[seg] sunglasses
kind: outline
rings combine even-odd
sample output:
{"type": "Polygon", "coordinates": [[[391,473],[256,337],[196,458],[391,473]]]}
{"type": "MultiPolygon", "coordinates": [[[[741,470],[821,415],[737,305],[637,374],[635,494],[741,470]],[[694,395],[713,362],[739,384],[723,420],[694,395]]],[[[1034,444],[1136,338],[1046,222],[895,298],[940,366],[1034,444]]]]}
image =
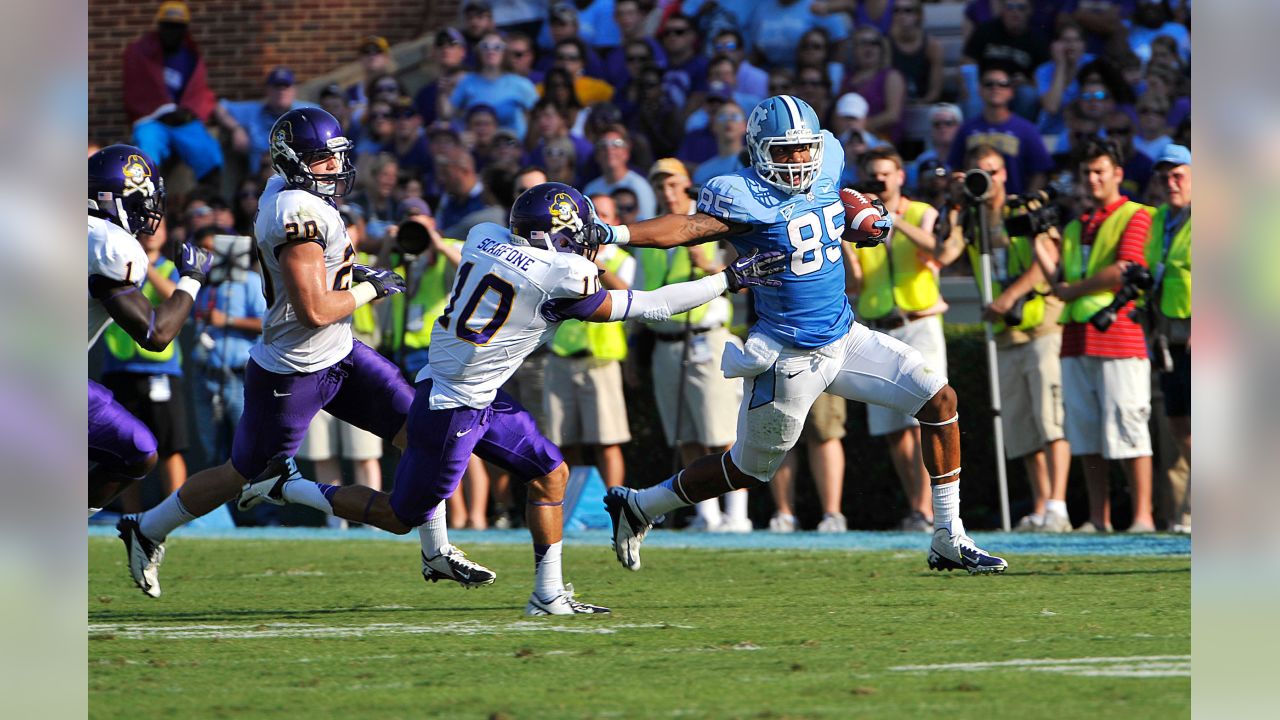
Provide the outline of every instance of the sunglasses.
{"type": "Polygon", "coordinates": [[[557,60],[569,62],[574,62],[581,61],[582,57],[577,54],[563,54],[559,53],[555,56],[557,60]]]}
{"type": "Polygon", "coordinates": [[[718,52],[723,52],[738,50],[738,43],[735,41],[730,41],[724,43],[714,44],[713,49],[718,52]]]}
{"type": "Polygon", "coordinates": [[[668,28],[663,32],[663,36],[676,35],[683,35],[691,33],[693,29],[686,27],[676,27],[674,28],[668,28]]]}
{"type": "Polygon", "coordinates": [[[956,126],[960,123],[954,119],[941,119],[932,121],[932,127],[949,127],[956,126]]]}
{"type": "Polygon", "coordinates": [[[388,120],[393,116],[389,113],[383,112],[377,112],[370,115],[371,120],[375,121],[382,120],[388,120]]]}
{"type": "Polygon", "coordinates": [[[1132,127],[1128,126],[1118,127],[1113,128],[1109,127],[1106,130],[1109,135],[1126,135],[1132,133],[1132,127]]]}
{"type": "Polygon", "coordinates": [[[1095,101],[1108,99],[1109,95],[1106,90],[1099,90],[1093,92],[1083,93],[1079,96],[1083,100],[1091,100],[1095,101]]]}
{"type": "Polygon", "coordinates": [[[1153,115],[1162,116],[1167,114],[1164,110],[1154,107],[1137,108],[1138,115],[1153,115]]]}
{"type": "Polygon", "coordinates": [[[801,46],[801,49],[806,50],[826,50],[827,46],[825,43],[815,42],[806,43],[801,46]]]}
{"type": "Polygon", "coordinates": [[[820,86],[825,85],[825,81],[818,78],[802,78],[797,81],[797,85],[809,87],[820,86]]]}
{"type": "Polygon", "coordinates": [[[616,203],[616,208],[619,213],[626,214],[633,213],[638,211],[638,205],[616,203]]]}
{"type": "Polygon", "coordinates": [[[916,14],[920,12],[920,8],[913,6],[896,6],[893,11],[896,14],[916,14]]]}
{"type": "Polygon", "coordinates": [[[635,55],[628,55],[625,59],[627,63],[640,62],[646,62],[651,58],[647,55],[641,54],[635,55]]]}
{"type": "Polygon", "coordinates": [[[508,52],[513,57],[524,57],[529,55],[533,52],[528,49],[521,50],[509,49],[508,52]]]}
{"type": "Polygon", "coordinates": [[[506,45],[502,43],[481,43],[477,46],[481,51],[500,52],[506,49],[506,45]]]}
{"type": "Polygon", "coordinates": [[[623,148],[627,147],[627,143],[624,139],[616,138],[614,139],[597,141],[596,147],[601,149],[608,148],[623,148]]]}
{"type": "Polygon", "coordinates": [[[715,117],[716,121],[720,122],[745,121],[745,114],[738,112],[723,112],[717,114],[715,117]]]}
{"type": "Polygon", "coordinates": [[[1000,88],[1008,88],[1012,87],[1012,81],[1006,80],[1002,81],[994,80],[983,81],[982,86],[987,89],[1000,88]]]}

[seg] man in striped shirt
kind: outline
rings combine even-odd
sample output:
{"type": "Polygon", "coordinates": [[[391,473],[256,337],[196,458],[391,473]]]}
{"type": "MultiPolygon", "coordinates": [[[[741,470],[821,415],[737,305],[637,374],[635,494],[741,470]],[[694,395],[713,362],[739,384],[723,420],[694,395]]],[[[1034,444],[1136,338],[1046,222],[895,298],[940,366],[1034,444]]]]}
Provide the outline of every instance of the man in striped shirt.
{"type": "Polygon", "coordinates": [[[1053,292],[1066,303],[1062,317],[1064,325],[1061,350],[1066,434],[1073,455],[1082,457],[1090,504],[1090,520],[1076,531],[1110,532],[1109,460],[1120,460],[1130,485],[1133,517],[1129,532],[1152,532],[1152,453],[1148,425],[1150,410],[1150,368],[1143,328],[1131,318],[1132,301],[1119,310],[1113,323],[1103,332],[1088,321],[1109,305],[1124,282],[1125,269],[1135,264],[1145,266],[1144,244],[1151,225],[1150,209],[1119,194],[1124,173],[1121,149],[1109,140],[1095,140],[1081,147],[1079,177],[1092,199],[1090,211],[1066,225],[1058,252],[1038,252],[1047,274],[1053,278],[1056,264],[1063,272],[1053,292]]]}

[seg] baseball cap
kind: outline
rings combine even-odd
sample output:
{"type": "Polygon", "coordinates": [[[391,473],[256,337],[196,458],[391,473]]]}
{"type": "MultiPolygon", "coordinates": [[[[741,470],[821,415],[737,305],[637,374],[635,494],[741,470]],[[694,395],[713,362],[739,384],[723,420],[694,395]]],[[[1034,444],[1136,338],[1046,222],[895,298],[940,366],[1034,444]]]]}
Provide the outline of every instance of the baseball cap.
{"type": "Polygon", "coordinates": [[[648,180],[652,180],[661,175],[677,175],[682,177],[689,178],[688,170],[681,161],[675,158],[670,157],[660,159],[653,164],[648,173],[648,180]]]}
{"type": "Polygon", "coordinates": [[[169,0],[162,3],[157,10],[154,20],[157,23],[166,23],[189,24],[191,17],[189,8],[186,4],[177,0],[169,0]]]}
{"type": "Polygon", "coordinates": [[[388,41],[383,36],[369,35],[362,38],[358,46],[359,51],[363,54],[374,52],[379,52],[384,53],[389,52],[390,48],[388,41]]]}
{"type": "Polygon", "coordinates": [[[963,111],[956,105],[951,103],[937,103],[931,107],[929,114],[930,122],[939,116],[949,114],[959,123],[964,123],[963,111]]]}
{"type": "Polygon", "coordinates": [[[565,2],[556,2],[550,9],[549,17],[554,21],[558,20],[562,22],[577,22],[578,18],[578,11],[571,3],[565,2]]]}
{"type": "Polygon", "coordinates": [[[288,87],[295,85],[295,77],[293,71],[287,67],[283,66],[277,66],[270,71],[266,79],[266,85],[271,86],[288,87]]]}
{"type": "Polygon", "coordinates": [[[448,135],[456,140],[460,140],[460,136],[457,130],[447,121],[442,120],[437,120],[430,125],[425,132],[429,140],[440,135],[448,135]]]}
{"type": "Polygon", "coordinates": [[[866,118],[869,110],[868,102],[860,94],[854,93],[847,93],[839,98],[836,104],[836,114],[840,117],[846,117],[860,119],[866,118]]]}
{"type": "Polygon", "coordinates": [[[399,206],[399,214],[401,218],[417,215],[433,216],[430,208],[426,201],[421,198],[413,197],[403,199],[399,206]]]}
{"type": "Polygon", "coordinates": [[[1155,164],[1157,168],[1163,165],[1170,165],[1174,166],[1183,165],[1191,166],[1191,151],[1185,146],[1174,144],[1169,144],[1165,148],[1157,160],[1155,164]]]}
{"type": "Polygon", "coordinates": [[[451,27],[445,27],[438,31],[435,36],[435,45],[465,45],[465,37],[458,29],[451,27]]]}
{"type": "Polygon", "coordinates": [[[492,3],[487,0],[466,0],[463,4],[463,13],[480,12],[492,12],[492,3]]]}
{"type": "Polygon", "coordinates": [[[501,128],[495,133],[493,141],[495,145],[501,144],[501,140],[518,145],[521,142],[518,136],[513,130],[506,128],[501,128]]]}

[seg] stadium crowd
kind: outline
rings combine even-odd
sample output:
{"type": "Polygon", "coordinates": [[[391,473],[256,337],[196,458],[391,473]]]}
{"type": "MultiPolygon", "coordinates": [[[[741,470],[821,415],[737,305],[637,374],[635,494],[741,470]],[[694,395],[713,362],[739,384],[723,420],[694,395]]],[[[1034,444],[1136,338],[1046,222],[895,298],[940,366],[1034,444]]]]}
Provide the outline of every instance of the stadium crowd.
{"type": "MultiPolygon", "coordinates": [[[[258,196],[273,171],[267,151],[274,119],[294,107],[320,106],[338,118],[355,147],[356,189],[338,204],[362,263],[397,269],[410,291],[358,309],[352,321],[356,337],[395,362],[410,380],[427,361],[432,327],[447,306],[461,242],[478,222],[504,223],[521,191],[549,179],[579,187],[610,225],[693,211],[699,188],[711,177],[743,168],[747,117],[762,98],[785,93],[805,99],[846,149],[844,185],[875,193],[894,214],[897,230],[888,246],[845,251],[848,291],[859,321],[916,347],[942,372],[947,368],[940,275],[980,275],[977,215],[991,217],[994,296],[983,315],[995,327],[1007,457],[1024,461],[1030,489],[1022,531],[1070,532],[1065,500],[1072,457],[1081,458],[1090,504],[1080,531],[1110,532],[1109,460],[1119,460],[1129,484],[1132,517],[1118,524],[1133,532],[1190,530],[1190,0],[762,0],[592,0],[510,3],[466,0],[455,25],[432,31],[420,65],[402,73],[383,37],[354,38],[363,77],[353,85],[324,84],[305,95],[290,67],[266,68],[259,98],[219,98],[207,81],[206,61],[190,38],[191,12],[181,1],[160,3],[153,28],[128,46],[123,58],[123,97],[133,136],[94,139],[89,152],[112,142],[134,142],[169,173],[185,164],[193,183],[170,182],[167,220],[145,243],[151,263],[145,292],[156,304],[175,291],[171,244],[194,240],[215,253],[226,271],[196,299],[193,331],[161,353],[144,350],[123,332],[106,334],[101,382],[156,433],[166,493],[183,484],[189,458],[225,458],[242,405],[244,368],[267,309],[250,244],[229,237],[252,235],[258,196]],[[1175,443],[1168,474],[1152,462],[1153,385],[1175,443]],[[1110,303],[1093,292],[1143,286],[1140,314],[1122,302],[1106,327],[1094,317],[1110,303]],[[1002,216],[1033,215],[1042,201],[1058,214],[1025,234],[1000,228],[1002,216]],[[986,172],[988,192],[966,194],[960,176],[973,168],[986,172]],[[1153,484],[1175,498],[1163,514],[1153,510],[1153,484]]],[[[720,356],[750,323],[751,307],[735,295],[661,321],[589,325],[569,320],[507,386],[572,465],[595,465],[608,487],[661,479],[629,476],[622,448],[633,441],[627,406],[651,391],[667,448],[677,448],[680,464],[732,445],[742,384],[720,373],[720,356]]],[[[771,532],[800,530],[794,497],[802,467],[812,476],[822,511],[817,531],[848,530],[841,508],[845,482],[876,482],[845,466],[846,400],[825,394],[813,407],[802,436],[804,452],[789,458],[772,482],[771,532]]],[[[652,289],[722,270],[727,255],[715,242],[672,251],[608,246],[596,257],[603,287],[652,289]]],[[[381,490],[383,439],[321,413],[299,454],[314,480],[340,484],[346,460],[351,481],[381,490]]],[[[918,425],[908,417],[871,407],[866,427],[884,440],[904,497],[903,530],[933,529],[918,425]]],[[[522,492],[505,474],[473,457],[461,490],[449,501],[450,525],[479,529],[521,522],[522,492]]],[[[689,528],[726,532],[752,531],[745,490],[699,504],[689,528]]],[[[142,509],[137,489],[119,501],[126,512],[142,509]]],[[[245,523],[277,523],[267,504],[245,523]]]]}

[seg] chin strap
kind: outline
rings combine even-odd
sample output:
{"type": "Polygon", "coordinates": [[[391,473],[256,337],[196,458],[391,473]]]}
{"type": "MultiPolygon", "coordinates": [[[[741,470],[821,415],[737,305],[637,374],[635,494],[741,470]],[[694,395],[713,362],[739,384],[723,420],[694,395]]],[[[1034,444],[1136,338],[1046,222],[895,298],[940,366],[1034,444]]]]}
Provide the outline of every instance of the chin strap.
{"type": "Polygon", "coordinates": [[[958,422],[958,413],[949,419],[944,421],[935,423],[933,422],[928,422],[917,419],[920,424],[933,427],[940,427],[952,424],[958,422]]]}

